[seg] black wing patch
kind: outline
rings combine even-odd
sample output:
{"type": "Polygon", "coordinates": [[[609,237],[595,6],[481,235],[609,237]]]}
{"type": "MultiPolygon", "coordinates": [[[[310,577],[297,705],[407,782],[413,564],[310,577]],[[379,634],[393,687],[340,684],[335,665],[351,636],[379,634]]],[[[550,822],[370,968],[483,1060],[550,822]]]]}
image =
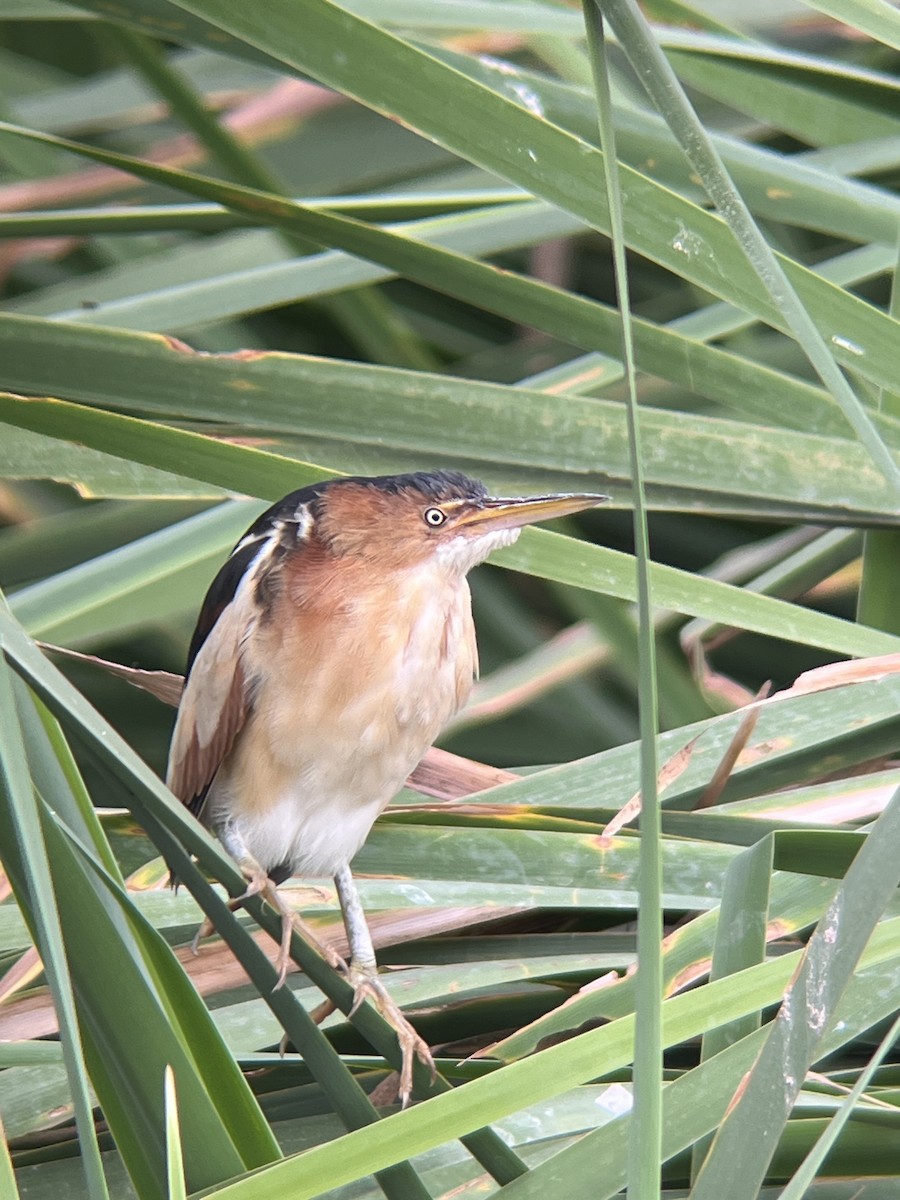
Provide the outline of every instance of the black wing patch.
{"type": "Polygon", "coordinates": [[[221,615],[234,598],[239,587],[255,559],[269,539],[278,537],[284,526],[297,521],[297,514],[307,506],[312,514],[314,503],[328,483],[308,486],[290,493],[261,514],[245,532],[213,580],[204,598],[189,648],[185,675],[188,679],[196,657],[221,615]]]}
{"type": "Polygon", "coordinates": [[[259,539],[242,546],[240,542],[214,578],[204,598],[189,647],[185,677],[187,681],[199,651],[227,606],[232,602],[240,584],[262,544],[259,539]]]}

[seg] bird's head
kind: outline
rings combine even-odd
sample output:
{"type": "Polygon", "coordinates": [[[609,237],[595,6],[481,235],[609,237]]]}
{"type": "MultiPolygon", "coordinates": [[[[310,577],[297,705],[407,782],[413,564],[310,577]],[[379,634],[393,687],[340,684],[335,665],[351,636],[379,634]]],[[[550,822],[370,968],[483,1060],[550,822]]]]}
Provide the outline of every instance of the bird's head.
{"type": "Polygon", "coordinates": [[[519,498],[497,498],[489,496],[483,484],[455,471],[435,471],[391,476],[334,480],[322,488],[313,506],[316,537],[335,554],[367,558],[383,567],[400,569],[431,561],[444,565],[449,572],[463,574],[487,557],[491,550],[514,543],[524,525],[579,512],[608,500],[606,496],[586,493],[549,495],[519,498]]]}
{"type": "Polygon", "coordinates": [[[436,471],[376,477],[344,477],[313,484],[286,495],[257,518],[237,544],[207,592],[189,652],[188,671],[218,619],[244,587],[262,613],[269,613],[285,583],[297,604],[319,603],[336,607],[361,586],[377,590],[378,581],[388,587],[401,586],[394,577],[398,572],[439,567],[451,583],[459,580],[494,549],[513,543],[524,525],[579,512],[604,502],[607,496],[583,493],[505,499],[489,497],[483,484],[455,471],[436,471]]]}

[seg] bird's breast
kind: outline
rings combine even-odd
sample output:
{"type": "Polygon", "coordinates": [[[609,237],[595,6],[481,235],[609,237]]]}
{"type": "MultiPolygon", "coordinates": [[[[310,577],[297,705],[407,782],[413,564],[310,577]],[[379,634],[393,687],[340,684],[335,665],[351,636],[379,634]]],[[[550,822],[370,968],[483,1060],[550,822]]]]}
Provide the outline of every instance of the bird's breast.
{"type": "Polygon", "coordinates": [[[300,603],[284,588],[277,609],[242,652],[244,666],[254,684],[252,712],[218,778],[210,802],[225,804],[231,817],[239,820],[249,849],[265,868],[291,860],[297,873],[332,874],[356,853],[375,819],[469,693],[478,664],[467,582],[419,572],[391,580],[390,587],[347,589],[331,597],[332,603],[300,603]]]}
{"type": "Polygon", "coordinates": [[[298,717],[303,727],[354,741],[364,750],[385,752],[392,739],[408,736],[427,745],[468,696],[477,664],[470,595],[466,579],[448,580],[438,570],[390,573],[380,584],[364,577],[355,588],[344,576],[343,587],[324,590],[311,605],[305,591],[298,600],[288,592],[281,599],[281,607],[257,641],[259,661],[246,664],[261,681],[253,708],[266,711],[278,745],[285,747],[297,733],[298,717]]]}

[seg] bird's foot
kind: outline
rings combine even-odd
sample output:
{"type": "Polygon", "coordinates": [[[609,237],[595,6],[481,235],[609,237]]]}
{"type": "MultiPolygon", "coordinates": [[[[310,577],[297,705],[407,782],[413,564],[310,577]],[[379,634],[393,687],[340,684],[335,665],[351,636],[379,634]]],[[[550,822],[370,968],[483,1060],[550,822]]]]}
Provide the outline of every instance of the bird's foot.
{"type": "Polygon", "coordinates": [[[386,1022],[393,1028],[397,1036],[402,1056],[399,1087],[398,1091],[403,1109],[409,1102],[413,1085],[413,1071],[415,1057],[430,1070],[432,1081],[436,1078],[436,1068],[429,1047],[409,1022],[377,973],[377,967],[373,964],[369,967],[351,963],[348,974],[348,980],[354,989],[354,1001],[349,1014],[351,1018],[366,999],[370,999],[386,1022]]]}
{"type": "MultiPolygon", "coordinates": [[[[334,969],[345,975],[348,971],[347,964],[334,948],[320,940],[311,927],[295,912],[286,905],[281,896],[276,893],[276,897],[264,896],[280,911],[282,924],[282,935],[278,954],[275,961],[278,977],[274,990],[282,986],[289,970],[293,964],[291,953],[292,936],[295,931],[334,969]]],[[[276,892],[273,884],[272,891],[276,892]]]]}
{"type": "Polygon", "coordinates": [[[294,930],[335,969],[346,972],[347,968],[342,958],[332,948],[321,941],[312,929],[285,901],[276,884],[262,867],[253,858],[246,858],[240,864],[242,873],[248,881],[248,889],[239,899],[237,904],[257,894],[274,907],[281,917],[281,935],[278,953],[274,963],[277,973],[277,980],[273,991],[283,986],[288,972],[294,964],[291,955],[291,941],[294,930]]]}
{"type": "MultiPolygon", "coordinates": [[[[292,935],[294,930],[335,969],[347,974],[349,969],[343,958],[330,946],[322,942],[308,924],[302,920],[296,912],[288,906],[278,890],[277,886],[264,869],[252,858],[246,858],[239,863],[242,875],[248,882],[248,887],[241,895],[229,901],[228,907],[233,911],[243,906],[248,899],[258,895],[274,907],[281,917],[281,935],[278,953],[275,960],[277,979],[274,990],[282,986],[293,963],[290,952],[292,935]]],[[[191,950],[194,955],[198,954],[200,941],[214,933],[216,927],[207,916],[192,939],[191,950]]]]}
{"type": "Polygon", "coordinates": [[[243,859],[238,863],[241,873],[248,882],[247,890],[231,903],[236,907],[239,906],[246,900],[256,895],[262,895],[268,898],[267,894],[270,889],[274,890],[275,886],[267,873],[254,858],[248,857],[243,859]]]}
{"type": "MultiPolygon", "coordinates": [[[[232,912],[241,907],[245,900],[254,895],[262,893],[271,882],[267,874],[254,859],[248,858],[239,864],[242,874],[248,881],[248,889],[239,896],[228,901],[228,907],[232,912]]],[[[215,925],[207,915],[194,935],[190,945],[191,952],[195,956],[199,955],[199,942],[215,933],[215,925]]]]}

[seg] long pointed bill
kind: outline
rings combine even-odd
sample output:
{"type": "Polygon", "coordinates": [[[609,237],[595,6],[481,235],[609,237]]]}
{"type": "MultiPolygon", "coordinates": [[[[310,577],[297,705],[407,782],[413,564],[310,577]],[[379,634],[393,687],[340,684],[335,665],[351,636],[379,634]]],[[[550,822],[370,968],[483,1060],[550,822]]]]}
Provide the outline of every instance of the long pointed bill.
{"type": "Polygon", "coordinates": [[[611,498],[605,495],[585,493],[581,494],[563,494],[509,499],[489,498],[484,500],[479,507],[460,515],[456,521],[456,525],[466,527],[479,526],[485,531],[515,528],[573,514],[600,505],[611,498]]]}

